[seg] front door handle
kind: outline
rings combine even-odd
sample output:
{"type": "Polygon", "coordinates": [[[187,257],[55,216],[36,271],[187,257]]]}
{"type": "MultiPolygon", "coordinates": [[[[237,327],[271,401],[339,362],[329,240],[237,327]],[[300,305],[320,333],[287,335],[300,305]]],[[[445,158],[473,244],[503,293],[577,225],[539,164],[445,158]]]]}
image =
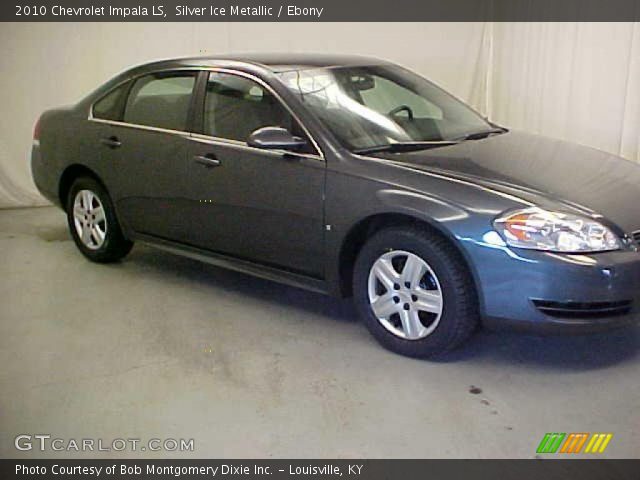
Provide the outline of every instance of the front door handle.
{"type": "Polygon", "coordinates": [[[216,167],[221,165],[220,159],[219,161],[214,154],[208,154],[203,156],[194,156],[194,161],[199,164],[205,167],[210,168],[216,167]]]}
{"type": "Polygon", "coordinates": [[[100,142],[108,147],[113,149],[118,148],[122,145],[122,144],[118,138],[118,137],[114,136],[110,136],[110,137],[101,139],[100,142]]]}

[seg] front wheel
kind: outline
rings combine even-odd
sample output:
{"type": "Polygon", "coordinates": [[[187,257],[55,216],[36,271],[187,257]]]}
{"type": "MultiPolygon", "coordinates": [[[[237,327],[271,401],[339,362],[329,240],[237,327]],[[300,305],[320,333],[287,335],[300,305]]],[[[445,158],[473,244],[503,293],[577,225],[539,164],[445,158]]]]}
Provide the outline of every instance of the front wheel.
{"type": "Polygon", "coordinates": [[[91,177],[82,177],[75,180],[70,189],[67,201],[67,216],[70,232],[79,250],[89,259],[95,262],[105,263],[117,261],[129,253],[133,244],[125,238],[116,217],[114,208],[107,192],[101,184],[91,177]]]}
{"type": "Polygon", "coordinates": [[[372,334],[386,348],[403,355],[422,358],[438,356],[458,346],[471,335],[478,325],[478,307],[477,296],[469,270],[459,252],[445,239],[418,228],[406,228],[394,227],[377,232],[362,248],[356,261],[354,272],[354,297],[357,310],[372,334]]]}

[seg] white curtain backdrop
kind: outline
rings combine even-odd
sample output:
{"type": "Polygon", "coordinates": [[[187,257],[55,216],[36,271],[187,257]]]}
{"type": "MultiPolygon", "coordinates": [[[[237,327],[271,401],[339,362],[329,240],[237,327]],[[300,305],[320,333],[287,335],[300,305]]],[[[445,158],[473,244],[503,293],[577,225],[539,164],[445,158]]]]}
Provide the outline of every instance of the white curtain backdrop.
{"type": "Polygon", "coordinates": [[[0,97],[0,208],[46,204],[31,181],[29,158],[33,125],[41,112],[45,109],[74,102],[116,73],[130,66],[160,58],[249,51],[330,52],[370,55],[395,61],[426,76],[502,125],[575,141],[640,161],[640,28],[638,24],[454,23],[301,23],[297,24],[253,23],[57,23],[0,24],[0,43],[5,48],[0,60],[2,76],[0,97]]]}
{"type": "Polygon", "coordinates": [[[511,127],[569,140],[620,155],[628,159],[640,162],[640,23],[495,23],[493,27],[493,43],[488,94],[490,98],[487,114],[497,122],[511,127]]]}

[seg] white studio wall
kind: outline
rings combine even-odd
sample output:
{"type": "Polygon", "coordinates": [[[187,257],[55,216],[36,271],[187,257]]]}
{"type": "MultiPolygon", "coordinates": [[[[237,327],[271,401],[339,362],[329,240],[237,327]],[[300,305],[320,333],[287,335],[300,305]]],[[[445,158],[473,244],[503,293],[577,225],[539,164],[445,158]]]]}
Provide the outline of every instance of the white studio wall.
{"type": "Polygon", "coordinates": [[[75,102],[113,75],[131,66],[160,58],[254,51],[355,53],[380,57],[400,63],[431,79],[501,124],[575,141],[640,161],[640,27],[636,24],[384,23],[168,23],[9,23],[0,25],[0,39],[5,49],[0,65],[4,74],[0,98],[4,111],[0,121],[0,207],[37,205],[46,204],[31,181],[29,158],[33,125],[41,112],[49,108],[75,102]]]}
{"type": "Polygon", "coordinates": [[[640,23],[496,23],[493,27],[493,47],[490,71],[491,79],[488,92],[490,109],[486,113],[494,120],[512,128],[522,129],[587,145],[640,162],[640,23]]]}

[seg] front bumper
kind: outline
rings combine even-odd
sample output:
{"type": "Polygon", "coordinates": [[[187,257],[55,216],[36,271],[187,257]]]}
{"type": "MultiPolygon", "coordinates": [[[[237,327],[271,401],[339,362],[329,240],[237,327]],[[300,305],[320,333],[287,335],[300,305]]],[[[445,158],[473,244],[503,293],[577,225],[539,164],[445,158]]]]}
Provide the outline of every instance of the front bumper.
{"type": "Polygon", "coordinates": [[[474,268],[485,326],[492,328],[507,328],[540,333],[583,333],[607,330],[640,323],[640,252],[631,250],[582,255],[571,255],[494,246],[480,243],[474,243],[467,246],[474,268]]]}

